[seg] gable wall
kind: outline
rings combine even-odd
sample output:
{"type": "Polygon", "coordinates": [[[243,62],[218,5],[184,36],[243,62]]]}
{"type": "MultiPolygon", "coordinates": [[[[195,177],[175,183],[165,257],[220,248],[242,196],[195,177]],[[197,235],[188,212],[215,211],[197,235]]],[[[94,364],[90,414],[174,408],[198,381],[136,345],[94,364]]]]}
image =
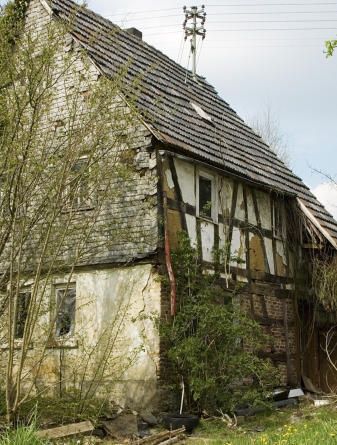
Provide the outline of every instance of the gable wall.
{"type": "Polygon", "coordinates": [[[300,377],[299,370],[298,337],[295,302],[292,291],[294,280],[292,276],[292,263],[296,246],[290,250],[287,241],[287,211],[284,198],[246,184],[238,179],[230,177],[185,159],[168,155],[162,159],[162,174],[163,190],[167,197],[167,221],[170,238],[170,248],[174,249],[177,244],[177,231],[187,230],[192,243],[199,251],[206,269],[213,270],[213,248],[226,249],[230,244],[230,266],[221,272],[223,286],[233,289],[239,281],[242,287],[239,292],[243,309],[262,325],[264,330],[272,339],[265,352],[266,357],[270,357],[281,368],[284,382],[297,383],[300,377]],[[199,172],[212,176],[216,185],[216,197],[213,205],[217,206],[215,221],[210,221],[198,214],[198,184],[199,172]],[[283,210],[282,227],[277,235],[274,230],[273,211],[274,201],[283,210]]]}
{"type": "MultiPolygon", "coordinates": [[[[43,298],[37,326],[26,364],[27,373],[22,386],[29,387],[33,380],[35,393],[49,395],[64,396],[68,390],[78,389],[79,378],[83,378],[85,391],[91,386],[93,377],[99,370],[102,350],[106,350],[106,342],[112,342],[111,354],[105,366],[111,366],[111,375],[103,378],[99,385],[101,395],[112,402],[138,409],[155,406],[157,395],[157,375],[159,359],[159,336],[153,322],[146,319],[146,314],[160,313],[160,284],[156,269],[150,263],[158,244],[156,155],[152,149],[152,135],[146,127],[139,122],[127,130],[131,138],[128,146],[121,146],[120,150],[130,152],[127,158],[132,160],[132,172],[122,184],[115,184],[121,192],[116,194],[116,200],[106,203],[99,220],[100,225],[108,225],[112,220],[116,235],[105,235],[101,231],[94,234],[89,241],[91,254],[72,275],[71,283],[76,289],[74,333],[58,339],[54,334],[39,368],[40,354],[45,345],[55,305],[55,286],[67,285],[68,276],[56,274],[50,277],[43,298]],[[142,258],[142,264],[121,264],[142,258]],[[112,334],[106,338],[111,326],[112,334]]],[[[72,75],[60,76],[55,85],[56,94],[46,127],[67,118],[66,97],[72,87],[78,80],[78,76],[83,76],[83,93],[88,85],[97,81],[100,74],[88,58],[79,58],[77,45],[69,39],[65,51],[73,51],[74,61],[72,75]]],[[[25,32],[38,36],[42,41],[51,18],[39,0],[31,0],[26,15],[25,32]]],[[[1,320],[0,369],[0,383],[4,381],[8,344],[6,340],[6,329],[1,320]]],[[[15,340],[16,358],[20,357],[21,340],[15,340]]],[[[120,98],[116,98],[117,106],[125,108],[125,114],[130,110],[120,98]]],[[[28,291],[33,284],[28,278],[24,288],[28,291]]],[[[56,68],[55,76],[61,75],[61,65],[56,68]]],[[[83,218],[83,211],[74,217],[83,218]]],[[[41,279],[40,290],[45,286],[41,279]]]]}
{"type": "MultiPolygon", "coordinates": [[[[124,156],[133,173],[122,183],[119,176],[114,201],[107,203],[99,220],[100,227],[110,226],[110,230],[96,232],[90,241],[91,245],[96,244],[97,248],[91,248],[95,253],[82,264],[117,263],[140,258],[145,258],[154,253],[157,247],[157,183],[156,160],[155,154],[152,149],[152,133],[139,121],[133,120],[126,131],[126,143],[117,148],[121,152],[115,156],[124,156]],[[124,155],[125,150],[130,153],[124,155]]],[[[55,85],[56,95],[50,115],[50,121],[46,125],[57,125],[61,121],[67,119],[67,102],[71,88],[78,88],[79,79],[83,79],[80,86],[83,90],[83,98],[91,83],[95,83],[100,77],[100,72],[87,56],[81,55],[81,48],[70,36],[65,43],[64,50],[66,56],[73,54],[73,68],[65,75],[61,75],[62,65],[62,56],[60,55],[60,64],[56,69],[54,75],[58,80],[55,85]]],[[[47,31],[50,21],[56,21],[48,13],[39,0],[31,0],[26,14],[25,31],[37,36],[43,41],[43,37],[47,31]]],[[[121,97],[116,97],[116,102],[111,107],[125,108],[125,115],[130,113],[128,107],[121,97]]]]}

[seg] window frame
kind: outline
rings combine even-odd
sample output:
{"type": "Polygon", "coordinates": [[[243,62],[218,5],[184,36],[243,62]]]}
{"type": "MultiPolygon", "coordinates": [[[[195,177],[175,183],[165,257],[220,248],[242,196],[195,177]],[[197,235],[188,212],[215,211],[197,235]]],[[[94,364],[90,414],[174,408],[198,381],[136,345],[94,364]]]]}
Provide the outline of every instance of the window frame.
{"type": "Polygon", "coordinates": [[[218,206],[217,183],[217,176],[206,171],[202,169],[197,169],[196,180],[196,215],[197,217],[209,222],[218,223],[218,206]],[[200,177],[207,179],[211,181],[211,217],[208,217],[200,213],[200,177]]]}
{"type": "Polygon", "coordinates": [[[76,313],[77,291],[75,281],[70,283],[59,283],[54,285],[54,304],[55,306],[53,312],[52,312],[56,318],[55,319],[55,325],[53,329],[54,335],[55,340],[60,341],[73,338],[75,334],[76,322],[76,313]],[[72,290],[75,292],[74,301],[74,308],[69,332],[61,335],[58,332],[58,328],[59,318],[60,312],[64,303],[64,300],[60,308],[59,305],[58,292],[63,290],[68,292],[72,290]]]}
{"type": "Polygon", "coordinates": [[[14,339],[19,341],[23,339],[26,322],[32,293],[31,287],[26,287],[28,288],[24,288],[18,292],[17,307],[15,321],[14,335],[14,339]],[[19,319],[19,315],[20,315],[19,311],[19,307],[20,295],[27,295],[25,294],[29,294],[29,298],[28,305],[24,304],[24,310],[26,311],[25,316],[23,323],[23,328],[22,335],[18,336],[19,319]]]}
{"type": "MultiPolygon", "coordinates": [[[[94,209],[95,205],[95,199],[91,196],[90,183],[88,183],[87,186],[88,194],[86,203],[85,200],[80,201],[81,197],[79,192],[81,191],[82,187],[78,188],[76,197],[74,193],[73,201],[67,205],[66,211],[83,211],[90,210],[94,209]],[[78,201],[75,203],[75,199],[78,201]]],[[[78,158],[74,164],[71,170],[73,172],[76,165],[81,164],[90,170],[90,166],[88,164],[88,155],[83,155],[78,158]]],[[[72,183],[76,176],[76,172],[73,179],[71,178],[67,187],[67,196],[70,197],[73,192],[72,188],[72,183]]]]}

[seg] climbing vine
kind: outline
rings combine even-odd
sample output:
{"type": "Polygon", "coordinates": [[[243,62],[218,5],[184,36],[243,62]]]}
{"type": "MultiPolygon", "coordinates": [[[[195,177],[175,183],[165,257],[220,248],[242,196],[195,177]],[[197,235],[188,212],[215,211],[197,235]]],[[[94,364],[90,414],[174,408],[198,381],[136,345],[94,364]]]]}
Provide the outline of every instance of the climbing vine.
{"type": "Polygon", "coordinates": [[[337,308],[337,257],[333,258],[325,258],[315,257],[313,260],[313,275],[312,273],[313,286],[315,290],[315,294],[326,310],[331,311],[335,311],[337,308]]]}
{"type": "Polygon", "coordinates": [[[233,412],[238,405],[255,405],[263,402],[277,380],[277,372],[271,362],[258,357],[258,353],[263,350],[268,340],[261,330],[260,326],[240,311],[239,286],[230,292],[221,280],[221,276],[224,275],[221,252],[215,252],[215,258],[219,261],[216,270],[208,272],[202,269],[197,250],[190,245],[188,235],[183,232],[180,236],[178,249],[172,254],[172,263],[175,274],[177,289],[178,312],[172,321],[161,325],[163,335],[168,341],[167,355],[174,369],[177,384],[184,383],[187,394],[187,404],[189,409],[212,412],[219,410],[233,412]]]}

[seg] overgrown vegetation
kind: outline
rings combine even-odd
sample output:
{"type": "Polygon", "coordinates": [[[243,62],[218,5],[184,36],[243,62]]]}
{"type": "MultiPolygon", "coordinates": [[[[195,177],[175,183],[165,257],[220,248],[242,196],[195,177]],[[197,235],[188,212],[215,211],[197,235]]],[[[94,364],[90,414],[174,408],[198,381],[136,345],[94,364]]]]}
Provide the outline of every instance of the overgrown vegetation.
{"type": "Polygon", "coordinates": [[[326,55],[327,57],[331,57],[333,55],[334,51],[337,46],[337,40],[330,40],[325,42],[326,48],[326,55]]]}
{"type": "Polygon", "coordinates": [[[224,272],[223,265],[228,263],[228,248],[214,253],[218,261],[215,273],[202,270],[197,250],[191,246],[187,234],[181,233],[178,249],[172,255],[172,263],[175,274],[178,306],[178,311],[172,322],[162,324],[162,333],[168,341],[167,353],[176,373],[178,386],[183,381],[186,387],[188,408],[200,411],[216,412],[218,410],[232,411],[239,405],[254,405],[264,403],[269,392],[277,381],[277,373],[270,361],[259,358],[258,353],[263,350],[268,338],[262,334],[260,326],[240,311],[239,287],[231,292],[221,282],[221,273],[224,272]]]}
{"type": "Polygon", "coordinates": [[[313,284],[317,298],[322,304],[326,310],[331,311],[336,310],[337,306],[337,257],[332,258],[328,257],[322,257],[315,256],[313,259],[313,271],[312,278],[313,284]]]}
{"type": "Polygon", "coordinates": [[[202,421],[200,427],[195,431],[195,435],[199,438],[188,441],[188,443],[196,445],[203,445],[206,443],[213,445],[328,445],[332,445],[336,443],[337,433],[337,411],[335,406],[320,408],[315,408],[311,405],[306,405],[291,409],[286,409],[254,416],[248,418],[236,428],[232,430],[227,427],[226,423],[220,420],[210,422],[202,421]]]}
{"type": "MultiPolygon", "coordinates": [[[[101,385],[109,379],[109,389],[126,369],[134,358],[136,351],[128,349],[128,353],[116,353],[128,306],[121,306],[116,317],[101,325],[102,332],[98,332],[93,310],[89,308],[93,299],[91,295],[81,295],[76,301],[75,270],[78,265],[95,263],[119,242],[131,243],[136,235],[119,228],[115,211],[129,187],[139,178],[134,165],[135,129],[139,124],[130,97],[127,108],[122,93],[125,77],[123,72],[110,79],[101,76],[80,46],[76,44],[69,33],[69,26],[55,20],[41,28],[30,26],[21,34],[22,21],[27,2],[18,0],[10,3],[1,11],[0,30],[0,338],[2,347],[0,354],[0,383],[6,387],[6,401],[8,420],[15,421],[22,405],[31,397],[46,395],[58,389],[60,393],[75,389],[80,412],[84,411],[88,400],[93,399],[101,385]],[[75,306],[77,319],[83,323],[75,325],[75,306]]],[[[148,241],[145,234],[141,236],[145,246],[148,241]]],[[[138,241],[138,250],[143,248],[138,241]]]]}
{"type": "Polygon", "coordinates": [[[51,443],[45,439],[39,438],[36,434],[36,428],[34,423],[32,423],[28,426],[22,426],[14,430],[10,431],[6,433],[0,437],[0,445],[47,445],[51,443]]]}

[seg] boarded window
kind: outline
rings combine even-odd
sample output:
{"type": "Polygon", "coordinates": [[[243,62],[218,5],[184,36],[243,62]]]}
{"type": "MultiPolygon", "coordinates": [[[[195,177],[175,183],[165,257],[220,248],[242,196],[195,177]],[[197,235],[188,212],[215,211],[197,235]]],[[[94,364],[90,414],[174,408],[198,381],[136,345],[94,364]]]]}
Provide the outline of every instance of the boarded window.
{"type": "Polygon", "coordinates": [[[31,297],[31,293],[29,292],[20,292],[18,296],[17,307],[16,319],[15,326],[15,338],[19,339],[23,338],[26,321],[31,297]]]}
{"type": "Polygon", "coordinates": [[[56,337],[60,337],[68,335],[70,336],[74,334],[75,314],[76,291],[74,287],[73,287],[66,289],[57,289],[56,293],[57,301],[56,300],[58,311],[56,323],[56,337]]]}
{"type": "Polygon", "coordinates": [[[199,215],[203,217],[210,218],[211,220],[212,216],[212,180],[202,176],[199,176],[199,215]]]}

